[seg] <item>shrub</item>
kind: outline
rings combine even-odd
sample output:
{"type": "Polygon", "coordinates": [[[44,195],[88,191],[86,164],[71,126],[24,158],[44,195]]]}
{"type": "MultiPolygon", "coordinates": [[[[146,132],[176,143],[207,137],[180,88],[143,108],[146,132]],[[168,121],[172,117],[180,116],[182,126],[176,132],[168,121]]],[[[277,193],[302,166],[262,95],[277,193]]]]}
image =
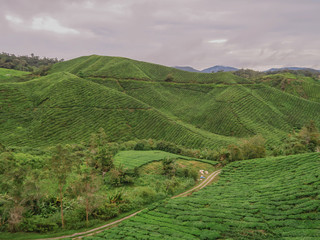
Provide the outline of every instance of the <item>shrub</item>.
{"type": "Polygon", "coordinates": [[[35,215],[30,218],[25,218],[21,223],[19,227],[20,230],[26,232],[37,232],[39,233],[52,231],[58,229],[58,225],[53,221],[51,219],[45,218],[44,218],[38,215],[35,215]]]}
{"type": "Polygon", "coordinates": [[[121,186],[125,184],[132,184],[134,181],[134,177],[136,173],[137,172],[131,171],[127,171],[129,170],[124,169],[122,165],[120,165],[120,166],[112,168],[108,173],[107,180],[108,183],[115,187],[117,187],[121,186]]]}
{"type": "Polygon", "coordinates": [[[168,82],[172,82],[174,79],[172,74],[170,72],[166,77],[165,81],[168,82]]]}
{"type": "Polygon", "coordinates": [[[136,144],[134,148],[134,150],[144,150],[145,146],[144,143],[140,142],[136,144]]]}
{"type": "Polygon", "coordinates": [[[198,177],[198,173],[196,169],[184,168],[178,168],[177,171],[176,176],[180,177],[191,178],[196,181],[198,177]]]}
{"type": "Polygon", "coordinates": [[[162,159],[162,163],[163,175],[165,175],[171,178],[172,177],[176,175],[176,173],[177,167],[175,163],[175,159],[167,157],[163,161],[162,159]]]}
{"type": "Polygon", "coordinates": [[[114,204],[106,203],[106,204],[94,210],[92,214],[95,217],[102,220],[107,220],[117,216],[119,213],[119,209],[116,204],[114,204]]]}
{"type": "MultiPolygon", "coordinates": [[[[245,159],[251,159],[258,158],[262,158],[266,156],[265,140],[261,135],[257,135],[253,137],[245,140],[241,143],[240,148],[242,151],[244,160],[245,159]]],[[[241,151],[240,151],[239,156],[241,152],[241,151]]]]}

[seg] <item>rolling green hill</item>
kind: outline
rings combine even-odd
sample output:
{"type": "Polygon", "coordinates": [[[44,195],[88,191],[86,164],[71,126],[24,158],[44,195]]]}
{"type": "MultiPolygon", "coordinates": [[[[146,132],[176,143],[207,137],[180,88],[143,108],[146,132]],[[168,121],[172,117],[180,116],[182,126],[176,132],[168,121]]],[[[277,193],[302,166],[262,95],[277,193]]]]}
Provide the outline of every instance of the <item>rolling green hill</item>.
{"type": "Polygon", "coordinates": [[[270,145],[277,145],[294,128],[300,128],[312,119],[320,127],[320,94],[317,90],[320,84],[308,77],[295,80],[307,88],[308,97],[301,96],[290,90],[286,91],[273,83],[272,77],[255,82],[236,76],[231,73],[217,73],[213,74],[191,73],[159,65],[137,61],[125,58],[97,56],[93,55],[78,58],[68,61],[55,64],[47,76],[23,82],[0,82],[0,142],[9,146],[47,146],[59,143],[71,143],[87,140],[90,134],[102,127],[107,133],[110,141],[122,141],[153,138],[159,140],[164,140],[192,148],[216,148],[235,143],[241,138],[261,134],[270,145]],[[171,81],[166,81],[168,74],[172,76],[171,81]]]}
{"type": "Polygon", "coordinates": [[[124,81],[119,81],[125,92],[130,95],[156,108],[165,113],[205,131],[226,136],[245,137],[261,133],[268,139],[278,140],[280,135],[284,136],[293,128],[298,128],[305,124],[308,120],[313,119],[320,125],[319,113],[320,111],[320,104],[290,95],[262,84],[225,86],[211,84],[207,85],[185,84],[159,83],[148,83],[124,81]]]}
{"type": "Polygon", "coordinates": [[[223,169],[218,182],[188,197],[168,200],[146,210],[116,227],[85,239],[89,240],[108,239],[232,239],[318,239],[320,235],[320,220],[319,215],[320,197],[320,181],[319,177],[320,155],[316,154],[307,154],[285,157],[258,159],[232,163],[223,169]]]}
{"type": "Polygon", "coordinates": [[[234,139],[209,133],[203,136],[201,132],[178,123],[166,115],[139,100],[120,92],[83,79],[69,73],[57,73],[22,83],[1,84],[0,88],[2,93],[0,97],[1,107],[1,128],[3,129],[0,140],[6,145],[33,146],[43,146],[65,142],[63,143],[79,142],[86,139],[100,128],[104,128],[108,135],[110,141],[150,138],[165,140],[191,146],[204,146],[231,143],[234,139]]]}
{"type": "Polygon", "coordinates": [[[137,61],[131,59],[119,57],[110,57],[104,56],[93,55],[89,56],[86,56],[55,64],[49,73],[62,72],[68,72],[83,77],[97,77],[121,79],[126,79],[148,81],[165,81],[168,75],[171,74],[173,82],[200,83],[222,83],[226,84],[243,83],[249,82],[247,79],[241,78],[230,73],[216,73],[212,74],[194,73],[184,71],[169,67],[145,62],[137,61]]]}

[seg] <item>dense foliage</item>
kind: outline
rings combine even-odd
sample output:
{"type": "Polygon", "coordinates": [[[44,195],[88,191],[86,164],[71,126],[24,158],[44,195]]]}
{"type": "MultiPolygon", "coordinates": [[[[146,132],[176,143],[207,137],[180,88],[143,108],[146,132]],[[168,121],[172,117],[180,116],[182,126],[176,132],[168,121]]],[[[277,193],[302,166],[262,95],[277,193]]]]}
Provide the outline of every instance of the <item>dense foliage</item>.
{"type": "Polygon", "coordinates": [[[13,54],[3,52],[1,53],[0,54],[0,68],[13,69],[23,71],[34,72],[38,74],[42,75],[48,70],[50,66],[56,63],[64,61],[62,60],[64,59],[59,60],[56,58],[50,58],[44,57],[42,58],[33,54],[33,53],[29,56],[17,56],[13,54]]]}
{"type": "MultiPolygon", "coordinates": [[[[165,175],[159,162],[152,163],[152,158],[147,165],[146,162],[136,164],[134,169],[128,168],[122,165],[115,165],[113,159],[116,154],[120,149],[124,150],[127,146],[130,150],[130,144],[119,145],[115,143],[108,143],[104,130],[100,129],[97,133],[92,135],[87,143],[75,145],[58,145],[49,150],[42,151],[17,149],[8,149],[1,145],[0,160],[0,231],[48,232],[57,231],[62,228],[69,229],[76,229],[90,226],[114,217],[122,213],[135,209],[139,209],[148,204],[180,192],[196,183],[199,168],[214,169],[211,164],[190,160],[181,160],[186,157],[182,156],[180,160],[175,160],[175,172],[169,176],[165,175]]],[[[140,152],[141,156],[153,155],[158,160],[163,159],[164,153],[160,151],[151,153],[145,152],[140,152]]],[[[121,158],[127,162],[136,160],[127,155],[121,158]]],[[[167,153],[166,156],[173,156],[180,159],[179,155],[167,153]]]]}

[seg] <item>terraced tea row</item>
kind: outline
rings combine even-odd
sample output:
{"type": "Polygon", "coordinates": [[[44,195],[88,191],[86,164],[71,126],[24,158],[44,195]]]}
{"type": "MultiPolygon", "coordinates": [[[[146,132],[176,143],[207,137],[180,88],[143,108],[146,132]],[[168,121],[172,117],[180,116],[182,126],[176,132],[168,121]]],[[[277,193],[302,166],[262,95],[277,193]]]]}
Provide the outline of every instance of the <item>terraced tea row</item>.
{"type": "Polygon", "coordinates": [[[259,159],[232,163],[223,169],[218,183],[208,187],[186,198],[168,200],[144,211],[116,227],[85,239],[208,239],[224,238],[241,239],[314,239],[320,238],[320,217],[319,213],[320,199],[320,178],[319,174],[320,166],[320,153],[273,158],[259,159]]]}

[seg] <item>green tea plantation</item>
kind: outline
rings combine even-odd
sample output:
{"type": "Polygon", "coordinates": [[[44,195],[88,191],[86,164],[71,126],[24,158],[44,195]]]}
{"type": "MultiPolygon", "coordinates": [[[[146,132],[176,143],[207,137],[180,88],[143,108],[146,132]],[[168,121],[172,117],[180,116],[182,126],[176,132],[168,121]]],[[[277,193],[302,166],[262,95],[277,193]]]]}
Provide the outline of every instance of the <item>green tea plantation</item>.
{"type": "Polygon", "coordinates": [[[320,178],[319,174],[320,164],[320,153],[282,157],[251,160],[233,163],[224,168],[220,176],[219,182],[204,189],[188,197],[168,200],[154,206],[121,224],[117,227],[105,231],[94,236],[85,238],[86,240],[103,239],[320,239],[320,215],[319,211],[320,201],[320,178]]]}

